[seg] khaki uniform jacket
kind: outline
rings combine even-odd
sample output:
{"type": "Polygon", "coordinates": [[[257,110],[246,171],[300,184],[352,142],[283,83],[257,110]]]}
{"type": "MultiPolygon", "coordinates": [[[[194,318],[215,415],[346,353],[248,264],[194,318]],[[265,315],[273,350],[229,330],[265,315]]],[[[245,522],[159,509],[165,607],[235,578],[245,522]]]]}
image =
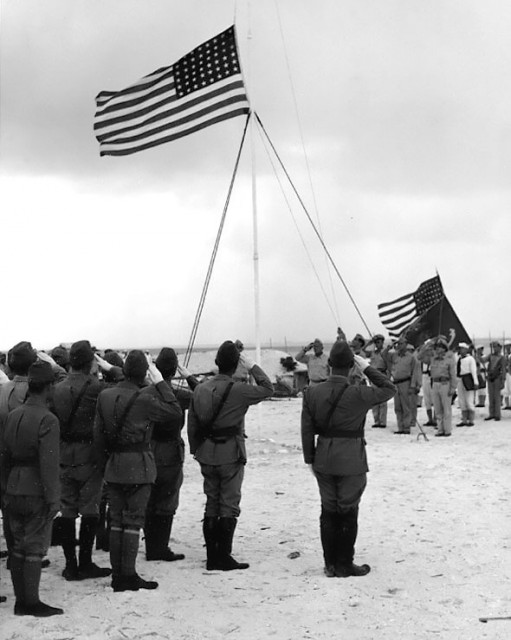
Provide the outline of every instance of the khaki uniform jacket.
{"type": "Polygon", "coordinates": [[[215,442],[210,439],[205,439],[202,430],[202,426],[210,422],[226,388],[233,378],[224,374],[219,374],[208,380],[198,385],[194,391],[192,401],[188,415],[188,435],[190,451],[200,463],[211,465],[218,465],[231,463],[239,461],[246,462],[246,449],[244,439],[244,417],[250,406],[258,403],[273,394],[273,386],[269,378],[258,365],[254,365],[250,371],[255,381],[254,385],[235,381],[220,412],[212,426],[213,432],[217,429],[232,427],[237,431],[235,436],[224,438],[225,442],[215,442]]]}
{"type": "Polygon", "coordinates": [[[100,382],[95,376],[77,372],[68,373],[68,378],[55,385],[53,393],[53,409],[60,421],[61,429],[61,465],[70,466],[78,466],[88,464],[94,464],[96,460],[95,450],[93,446],[93,429],[98,395],[105,387],[104,383],[100,382]],[[68,422],[74,405],[83,388],[85,389],[71,423],[68,422]]]}
{"type": "Polygon", "coordinates": [[[105,464],[104,481],[122,484],[142,484],[153,483],[156,478],[156,467],[153,453],[150,446],[153,424],[157,422],[164,423],[171,429],[179,428],[182,422],[182,411],[169,385],[164,381],[141,389],[131,382],[123,381],[112,388],[106,389],[99,394],[94,427],[94,441],[101,467],[105,464]],[[138,394],[123,424],[118,425],[126,406],[137,391],[138,394]]]}
{"type": "Polygon", "coordinates": [[[59,458],[59,423],[57,417],[50,412],[46,405],[38,399],[28,397],[25,403],[8,414],[0,444],[0,464],[3,490],[7,495],[26,496],[42,496],[47,504],[58,510],[60,503],[59,458]]]}
{"type": "Polygon", "coordinates": [[[332,374],[327,381],[316,386],[304,390],[301,420],[301,432],[304,461],[308,464],[313,464],[315,470],[325,474],[340,475],[358,475],[368,471],[365,443],[363,431],[367,412],[371,407],[387,401],[396,394],[396,388],[386,375],[370,366],[363,372],[374,386],[350,385],[346,377],[332,374]],[[329,411],[336,401],[335,410],[332,413],[329,426],[327,422],[329,411]],[[357,433],[359,437],[345,437],[340,434],[345,432],[357,433]],[[345,389],[340,399],[336,402],[341,389],[345,389]]]}

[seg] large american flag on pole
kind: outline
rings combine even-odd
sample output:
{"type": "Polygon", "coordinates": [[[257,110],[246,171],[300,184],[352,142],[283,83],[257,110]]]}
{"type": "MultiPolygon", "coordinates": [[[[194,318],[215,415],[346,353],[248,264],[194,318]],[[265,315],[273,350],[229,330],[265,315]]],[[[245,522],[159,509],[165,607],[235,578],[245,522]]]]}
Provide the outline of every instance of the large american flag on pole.
{"type": "Polygon", "coordinates": [[[227,119],[249,113],[249,105],[243,82],[238,56],[234,25],[225,31],[205,42],[170,66],[161,68],[120,91],[101,91],[96,98],[97,109],[94,122],[95,135],[100,144],[100,155],[120,156],[132,154],[179,138],[227,119]]]}
{"type": "Polygon", "coordinates": [[[392,337],[398,337],[418,318],[428,311],[431,307],[441,300],[444,296],[443,288],[439,276],[434,277],[421,283],[417,290],[412,293],[404,295],[390,302],[386,302],[378,304],[378,313],[382,322],[392,337]]]}

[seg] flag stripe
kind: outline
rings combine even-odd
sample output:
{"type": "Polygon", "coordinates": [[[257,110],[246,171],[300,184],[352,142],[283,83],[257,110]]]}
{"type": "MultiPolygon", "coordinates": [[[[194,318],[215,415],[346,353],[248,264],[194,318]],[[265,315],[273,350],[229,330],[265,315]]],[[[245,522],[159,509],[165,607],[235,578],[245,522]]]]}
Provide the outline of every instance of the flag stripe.
{"type": "MultiPolygon", "coordinates": [[[[191,111],[191,118],[196,114],[198,118],[201,114],[199,110],[193,111],[193,108],[226,94],[230,99],[235,97],[239,100],[245,100],[242,82],[230,82],[204,95],[200,95],[185,102],[176,103],[175,95],[153,106],[138,112],[132,116],[124,115],[98,124],[97,128],[112,127],[110,129],[97,135],[97,139],[101,142],[115,136],[139,129],[142,133],[148,125],[159,122],[161,126],[172,126],[173,119],[185,111],[191,111]],[[141,114],[145,116],[148,112],[153,114],[149,118],[137,117],[141,114]],[[171,102],[177,105],[171,109],[165,108],[171,102]],[[124,127],[115,126],[123,123],[132,123],[124,127]]],[[[221,106],[217,100],[216,105],[221,106]]]]}
{"type": "Polygon", "coordinates": [[[174,65],[161,68],[118,92],[102,91],[97,95],[94,128],[100,147],[100,155],[126,155],[171,141],[232,117],[249,113],[249,105],[243,83],[238,59],[234,27],[230,28],[204,43],[178,60],[174,65]]]}
{"type": "Polygon", "coordinates": [[[135,147],[131,146],[125,149],[113,148],[109,149],[108,145],[101,145],[100,155],[121,156],[128,155],[143,150],[148,149],[167,142],[170,142],[190,134],[217,123],[239,115],[248,114],[249,107],[243,107],[236,110],[231,110],[226,113],[218,115],[202,123],[197,124],[187,129],[168,136],[162,137],[135,147]]]}
{"type": "Polygon", "coordinates": [[[378,309],[388,307],[405,300],[413,299],[413,293],[411,293],[402,296],[393,301],[379,304],[377,306],[378,309]]]}
{"type": "Polygon", "coordinates": [[[404,310],[413,310],[415,307],[415,302],[412,297],[406,304],[394,307],[388,308],[384,311],[379,312],[380,317],[384,318],[387,316],[395,314],[400,312],[404,310]]]}

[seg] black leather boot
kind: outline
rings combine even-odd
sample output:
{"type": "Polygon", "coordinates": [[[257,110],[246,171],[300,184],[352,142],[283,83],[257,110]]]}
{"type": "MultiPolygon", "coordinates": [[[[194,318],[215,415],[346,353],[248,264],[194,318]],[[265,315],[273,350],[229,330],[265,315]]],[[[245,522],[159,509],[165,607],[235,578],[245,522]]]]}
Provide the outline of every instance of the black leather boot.
{"type": "Polygon", "coordinates": [[[146,561],[158,560],[170,562],[185,559],[184,554],[175,553],[170,549],[169,544],[173,520],[173,516],[164,516],[151,514],[146,517],[145,530],[146,561]]]}
{"type": "Polygon", "coordinates": [[[93,516],[82,516],[79,537],[79,560],[78,573],[81,579],[108,577],[112,572],[111,568],[103,568],[96,565],[92,560],[92,550],[96,533],[97,525],[97,517],[93,516]]]}
{"type": "Polygon", "coordinates": [[[320,536],[323,550],[324,562],[324,572],[327,577],[335,577],[335,567],[339,532],[338,513],[322,510],[320,518],[320,536]]]}
{"type": "Polygon", "coordinates": [[[354,547],[358,531],[358,506],[345,512],[338,514],[340,525],[340,535],[337,550],[337,561],[335,567],[336,577],[364,576],[370,572],[370,566],[366,564],[360,565],[353,564],[354,554],[354,547]]]}
{"type": "Polygon", "coordinates": [[[223,571],[240,570],[249,568],[249,563],[241,563],[235,560],[232,556],[232,544],[234,532],[237,524],[237,518],[233,517],[220,517],[218,521],[218,568],[223,571]]]}
{"type": "Polygon", "coordinates": [[[68,581],[77,581],[81,579],[78,572],[78,565],[76,555],[76,537],[75,520],[74,518],[62,517],[60,525],[60,536],[66,564],[64,569],[62,572],[62,576],[68,581]]]}

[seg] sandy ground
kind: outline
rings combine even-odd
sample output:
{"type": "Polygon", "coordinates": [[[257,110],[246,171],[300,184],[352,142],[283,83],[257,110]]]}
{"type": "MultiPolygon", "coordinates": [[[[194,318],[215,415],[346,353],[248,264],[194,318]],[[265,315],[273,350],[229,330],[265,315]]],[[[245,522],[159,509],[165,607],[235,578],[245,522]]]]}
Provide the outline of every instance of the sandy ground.
{"type": "MultiPolygon", "coordinates": [[[[352,640],[437,639],[470,640],[511,638],[511,620],[479,621],[483,616],[511,616],[511,463],[510,459],[511,411],[506,411],[500,423],[481,421],[485,410],[479,409],[475,428],[454,428],[453,438],[433,438],[434,429],[425,428],[430,440],[416,439],[417,430],[410,436],[393,436],[393,411],[388,430],[366,429],[371,473],[360,511],[357,561],[371,564],[372,570],[368,577],[341,579],[324,577],[318,529],[319,498],[315,481],[302,460],[299,433],[301,399],[267,401],[250,411],[247,420],[249,462],[247,466],[241,515],[234,545],[234,556],[251,563],[250,570],[234,572],[206,572],[201,526],[204,501],[199,466],[188,456],[185,467],[185,481],[173,533],[173,549],[186,553],[186,560],[177,563],[145,562],[142,545],[137,568],[142,576],[160,581],[157,591],[113,594],[108,579],[68,584],[61,576],[64,561],[60,548],[50,548],[51,566],[44,571],[41,590],[42,600],[65,608],[65,615],[47,619],[14,616],[12,589],[3,559],[0,592],[8,596],[8,602],[0,606],[0,634],[3,640],[175,639],[196,640],[275,638],[288,640],[346,638],[352,640]]],[[[97,564],[108,564],[107,553],[95,552],[97,564]]],[[[418,417],[425,422],[425,412],[421,409],[418,417]]]]}

